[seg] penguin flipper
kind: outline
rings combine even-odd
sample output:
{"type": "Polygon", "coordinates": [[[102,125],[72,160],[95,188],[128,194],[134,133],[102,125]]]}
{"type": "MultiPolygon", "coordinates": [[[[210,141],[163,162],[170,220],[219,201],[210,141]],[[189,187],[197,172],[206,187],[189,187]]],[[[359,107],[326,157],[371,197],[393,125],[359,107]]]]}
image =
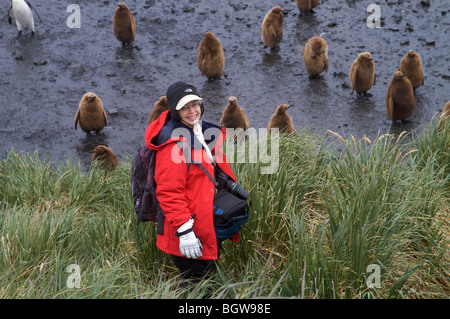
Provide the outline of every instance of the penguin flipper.
{"type": "Polygon", "coordinates": [[[13,17],[12,5],[11,5],[8,12],[8,20],[9,24],[12,24],[12,15],[13,17]]]}
{"type": "Polygon", "coordinates": [[[25,1],[30,8],[30,9],[34,10],[40,21],[42,24],[42,21],[38,13],[34,7],[33,7],[29,1],[25,0],[25,1]]]}
{"type": "Polygon", "coordinates": [[[203,76],[204,69],[203,65],[204,61],[205,53],[204,51],[200,51],[198,55],[197,61],[197,65],[203,76]]]}
{"type": "Polygon", "coordinates": [[[392,121],[393,119],[393,100],[391,95],[389,93],[389,95],[386,101],[387,105],[387,112],[388,116],[392,121]]]}
{"type": "Polygon", "coordinates": [[[78,110],[75,116],[74,125],[75,130],[77,130],[77,126],[80,114],[80,111],[78,110]]]}

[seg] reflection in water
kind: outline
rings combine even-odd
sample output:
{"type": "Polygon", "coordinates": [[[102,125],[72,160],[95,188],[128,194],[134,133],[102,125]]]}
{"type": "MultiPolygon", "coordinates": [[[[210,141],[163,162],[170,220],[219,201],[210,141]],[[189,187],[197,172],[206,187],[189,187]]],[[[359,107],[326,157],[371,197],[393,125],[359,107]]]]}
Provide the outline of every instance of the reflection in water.
{"type": "Polygon", "coordinates": [[[266,51],[262,56],[262,65],[266,66],[270,66],[275,64],[276,63],[281,61],[281,56],[278,52],[274,51],[266,51]]]}
{"type": "Polygon", "coordinates": [[[11,45],[14,50],[13,53],[14,59],[18,68],[17,74],[26,77],[34,73],[33,71],[33,67],[35,63],[37,64],[46,63],[42,60],[37,60],[36,56],[41,56],[42,50],[42,45],[38,38],[25,35],[15,37],[11,45]]]}

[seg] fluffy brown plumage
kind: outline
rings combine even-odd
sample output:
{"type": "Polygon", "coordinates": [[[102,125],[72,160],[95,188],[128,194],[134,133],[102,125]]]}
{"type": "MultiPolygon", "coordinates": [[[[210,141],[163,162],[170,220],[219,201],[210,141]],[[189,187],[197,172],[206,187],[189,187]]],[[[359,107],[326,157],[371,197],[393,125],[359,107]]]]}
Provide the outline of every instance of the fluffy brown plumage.
{"type": "Polygon", "coordinates": [[[159,100],[155,103],[150,116],[148,123],[149,124],[158,118],[162,112],[168,110],[167,96],[161,96],[159,100]]]}
{"type": "Polygon", "coordinates": [[[424,71],[423,71],[421,58],[419,54],[413,50],[411,50],[400,60],[400,65],[398,69],[400,71],[405,75],[406,75],[411,82],[414,90],[420,86],[424,84],[424,71]]]}
{"type": "Polygon", "coordinates": [[[114,14],[113,21],[113,29],[115,37],[123,44],[121,45],[131,44],[135,39],[136,31],[136,27],[135,20],[132,13],[125,3],[126,2],[120,2],[114,14]]]}
{"type": "Polygon", "coordinates": [[[327,43],[323,38],[319,37],[311,37],[307,42],[302,52],[303,57],[305,66],[307,70],[311,77],[318,77],[322,73],[328,71],[329,60],[328,59],[328,47],[327,43]]]}
{"type": "Polygon", "coordinates": [[[408,118],[414,113],[415,107],[415,102],[413,88],[411,83],[405,75],[401,71],[396,71],[388,87],[385,97],[386,109],[387,115],[392,121],[394,123],[398,120],[404,121],[408,118]]]}
{"type": "Polygon", "coordinates": [[[272,133],[271,132],[271,128],[279,128],[281,134],[282,133],[288,133],[288,134],[296,132],[293,125],[291,116],[285,111],[291,107],[291,106],[287,104],[282,104],[277,107],[277,108],[275,112],[272,116],[268,124],[267,129],[268,134],[272,133]]]}
{"type": "Polygon", "coordinates": [[[439,117],[438,128],[439,130],[443,130],[449,120],[450,116],[450,101],[448,101],[445,105],[442,112],[441,116],[439,117]]]}
{"type": "Polygon", "coordinates": [[[96,94],[92,92],[87,92],[82,98],[79,104],[77,112],[75,116],[74,125],[75,131],[77,128],[77,123],[84,132],[89,133],[92,131],[98,132],[104,129],[107,124],[107,116],[105,111],[101,100],[96,94]]]}
{"type": "Polygon", "coordinates": [[[282,40],[283,36],[283,28],[284,16],[282,8],[277,5],[268,12],[263,20],[261,28],[261,36],[264,47],[269,47],[273,50],[279,50],[279,44],[282,40]]]}
{"type": "Polygon", "coordinates": [[[216,79],[220,78],[224,71],[225,59],[223,48],[220,40],[211,32],[207,32],[203,35],[205,36],[202,40],[199,45],[197,60],[197,66],[200,71],[202,76],[206,76],[210,81],[216,79]]]}
{"type": "Polygon", "coordinates": [[[371,96],[371,94],[366,92],[374,85],[375,81],[375,64],[371,55],[369,52],[363,52],[358,56],[351,66],[349,74],[350,82],[353,89],[356,93],[368,96],[371,96]]]}
{"type": "Polygon", "coordinates": [[[302,12],[313,12],[313,8],[317,6],[320,2],[320,0],[296,0],[296,2],[298,9],[302,12]]]}
{"type": "Polygon", "coordinates": [[[119,163],[119,161],[117,157],[111,149],[111,148],[107,147],[103,145],[99,145],[94,149],[92,159],[92,163],[94,163],[94,161],[99,161],[100,165],[100,167],[106,171],[114,171],[119,163]]]}
{"type": "Polygon", "coordinates": [[[220,126],[223,128],[234,128],[232,129],[242,128],[245,132],[249,127],[249,121],[245,112],[242,107],[238,105],[236,97],[232,96],[228,99],[228,103],[223,112],[220,122],[220,126]]]}

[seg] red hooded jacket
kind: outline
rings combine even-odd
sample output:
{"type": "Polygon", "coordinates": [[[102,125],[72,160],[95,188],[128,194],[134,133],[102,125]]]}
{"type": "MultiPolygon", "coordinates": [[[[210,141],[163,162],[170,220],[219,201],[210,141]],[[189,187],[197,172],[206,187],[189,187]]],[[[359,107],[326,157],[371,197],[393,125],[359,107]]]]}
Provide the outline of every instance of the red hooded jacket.
{"type": "MultiPolygon", "coordinates": [[[[155,122],[150,123],[145,132],[145,139],[147,147],[157,151],[155,168],[156,196],[164,213],[163,232],[158,231],[157,242],[157,247],[164,252],[172,255],[181,256],[179,245],[179,238],[175,236],[177,229],[195,214],[193,229],[195,234],[200,240],[203,247],[202,252],[203,256],[198,259],[213,260],[217,259],[217,244],[213,221],[213,200],[215,192],[215,185],[200,167],[191,163],[188,172],[185,156],[176,142],[185,140],[191,148],[193,161],[202,163],[209,173],[214,177],[214,168],[206,153],[192,131],[178,121],[170,119],[169,111],[164,111],[155,122]],[[179,132],[183,133],[180,137],[179,132]]],[[[201,125],[205,140],[216,160],[217,165],[235,181],[234,176],[222,148],[226,132],[216,125],[203,121],[201,125]]]]}

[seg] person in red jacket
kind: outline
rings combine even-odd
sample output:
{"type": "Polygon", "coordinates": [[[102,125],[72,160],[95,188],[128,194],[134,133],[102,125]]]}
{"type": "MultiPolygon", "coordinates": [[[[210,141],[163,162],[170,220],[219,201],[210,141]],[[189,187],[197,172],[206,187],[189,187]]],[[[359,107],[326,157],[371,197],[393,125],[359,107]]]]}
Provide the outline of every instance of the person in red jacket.
{"type": "Polygon", "coordinates": [[[214,166],[216,165],[235,181],[235,177],[223,151],[222,146],[225,136],[225,130],[214,124],[201,120],[204,110],[202,100],[194,86],[183,82],[177,82],[169,86],[166,93],[169,109],[161,114],[158,119],[148,125],[145,134],[146,145],[151,149],[157,151],[155,168],[156,196],[164,213],[157,217],[157,247],[164,252],[171,255],[174,263],[183,275],[189,277],[201,277],[216,269],[215,261],[219,257],[219,244],[216,238],[213,222],[213,200],[215,192],[215,185],[202,169],[196,165],[190,164],[191,160],[202,164],[211,176],[214,176],[214,166]],[[180,141],[188,146],[184,152],[180,146],[180,141]]]}

